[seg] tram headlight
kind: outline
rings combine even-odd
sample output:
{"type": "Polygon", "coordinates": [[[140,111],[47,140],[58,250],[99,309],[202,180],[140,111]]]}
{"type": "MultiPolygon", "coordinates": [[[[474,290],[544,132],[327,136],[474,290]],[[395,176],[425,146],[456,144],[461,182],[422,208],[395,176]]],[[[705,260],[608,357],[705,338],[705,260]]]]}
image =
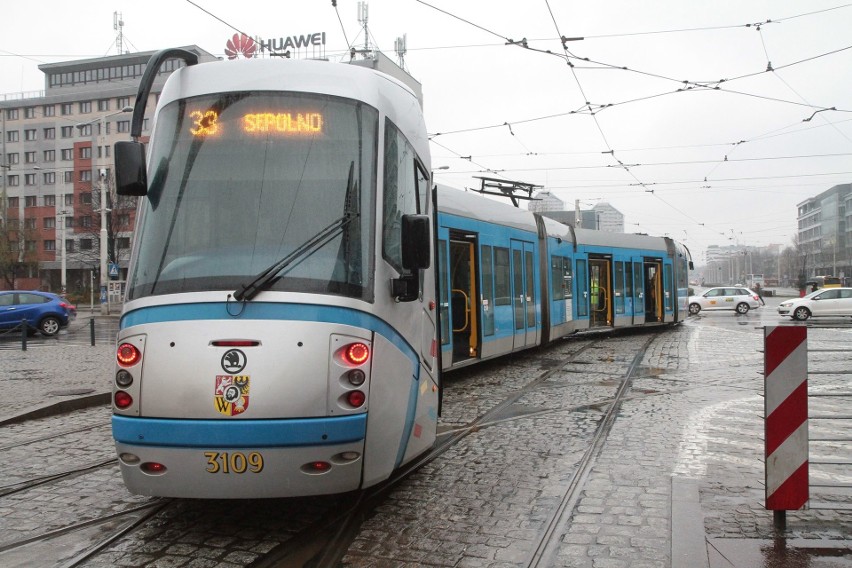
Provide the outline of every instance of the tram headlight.
{"type": "Polygon", "coordinates": [[[123,367],[129,367],[138,363],[141,359],[141,353],[138,348],[131,344],[126,342],[119,345],[116,352],[116,358],[119,365],[123,367]]]}
{"type": "Polygon", "coordinates": [[[364,371],[360,369],[353,369],[347,372],[347,378],[349,383],[354,386],[359,386],[363,384],[366,379],[366,375],[364,371]]]}
{"type": "Polygon", "coordinates": [[[369,359],[370,353],[369,346],[361,342],[356,342],[347,346],[344,351],[344,357],[349,364],[354,365],[362,365],[369,359]]]}
{"type": "Polygon", "coordinates": [[[127,371],[122,369],[122,370],[117,371],[115,381],[118,386],[122,388],[126,388],[130,386],[133,382],[133,376],[127,371]]]}

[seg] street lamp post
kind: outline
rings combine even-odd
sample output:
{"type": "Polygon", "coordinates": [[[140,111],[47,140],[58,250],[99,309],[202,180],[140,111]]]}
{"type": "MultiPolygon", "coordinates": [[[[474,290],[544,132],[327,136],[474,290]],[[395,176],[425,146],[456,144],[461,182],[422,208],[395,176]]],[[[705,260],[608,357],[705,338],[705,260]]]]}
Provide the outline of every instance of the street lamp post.
{"type": "MultiPolygon", "coordinates": [[[[107,208],[106,194],[107,190],[106,181],[106,169],[97,168],[100,192],[100,218],[101,226],[99,235],[100,239],[100,292],[101,314],[105,315],[109,314],[108,285],[109,280],[107,263],[108,249],[107,212],[112,210],[107,208]]],[[[99,135],[105,137],[105,119],[123,113],[133,112],[133,106],[126,106],[118,111],[101,116],[91,121],[77,125],[78,129],[97,122],[99,127],[97,133],[93,133],[92,156],[94,162],[99,135]]]]}
{"type": "Polygon", "coordinates": [[[101,304],[101,314],[106,315],[110,314],[107,288],[109,279],[108,274],[107,260],[108,254],[108,236],[106,214],[109,210],[106,205],[106,189],[104,182],[105,173],[99,172],[100,184],[99,182],[101,203],[100,210],[100,220],[101,224],[100,233],[100,282],[101,304]]]}
{"type": "Polygon", "coordinates": [[[59,244],[61,248],[60,252],[61,258],[61,262],[60,291],[63,296],[67,293],[67,271],[66,258],[65,235],[65,217],[67,214],[67,210],[62,210],[57,213],[57,222],[60,223],[60,242],[59,244]]]}

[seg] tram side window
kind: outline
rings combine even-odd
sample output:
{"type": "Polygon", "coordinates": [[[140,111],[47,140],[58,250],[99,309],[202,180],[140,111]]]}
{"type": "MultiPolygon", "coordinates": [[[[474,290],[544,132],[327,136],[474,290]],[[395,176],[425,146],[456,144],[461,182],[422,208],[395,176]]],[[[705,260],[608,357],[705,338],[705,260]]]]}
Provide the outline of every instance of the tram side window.
{"type": "Polygon", "coordinates": [[[509,253],[509,249],[500,247],[494,247],[495,298],[496,306],[505,305],[511,305],[511,289],[509,253]]]}
{"type": "Polygon", "coordinates": [[[385,161],[384,184],[383,221],[383,258],[399,272],[402,272],[401,245],[401,224],[403,215],[419,213],[418,179],[425,176],[420,175],[413,148],[398,129],[388,119],[385,130],[385,161]]]}
{"type": "Polygon", "coordinates": [[[562,277],[563,273],[563,258],[558,256],[553,256],[551,259],[551,296],[554,301],[562,300],[565,296],[564,282],[562,277]]]}
{"type": "Polygon", "coordinates": [[[494,289],[493,270],[492,247],[488,245],[482,245],[481,250],[482,303],[483,323],[483,335],[488,336],[493,335],[495,330],[494,315],[494,289]]]}

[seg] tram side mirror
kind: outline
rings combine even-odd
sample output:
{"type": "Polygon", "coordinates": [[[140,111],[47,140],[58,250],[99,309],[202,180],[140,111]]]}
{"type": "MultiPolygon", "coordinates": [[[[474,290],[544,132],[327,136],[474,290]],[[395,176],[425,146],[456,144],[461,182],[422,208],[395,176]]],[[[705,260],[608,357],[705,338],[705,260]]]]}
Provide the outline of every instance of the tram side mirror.
{"type": "Polygon", "coordinates": [[[401,302],[408,302],[417,300],[420,295],[421,277],[420,270],[430,267],[430,218],[425,215],[412,215],[403,215],[401,226],[401,255],[402,269],[408,272],[391,281],[392,288],[391,293],[395,300],[401,302]]]}
{"type": "Polygon", "coordinates": [[[416,215],[412,214],[402,216],[401,237],[401,261],[404,269],[414,271],[429,268],[430,264],[430,218],[425,215],[416,215]]]}
{"type": "Polygon", "coordinates": [[[120,141],[115,144],[114,148],[116,183],[117,195],[145,196],[147,192],[147,183],[145,149],[141,142],[133,141],[120,141]]]}

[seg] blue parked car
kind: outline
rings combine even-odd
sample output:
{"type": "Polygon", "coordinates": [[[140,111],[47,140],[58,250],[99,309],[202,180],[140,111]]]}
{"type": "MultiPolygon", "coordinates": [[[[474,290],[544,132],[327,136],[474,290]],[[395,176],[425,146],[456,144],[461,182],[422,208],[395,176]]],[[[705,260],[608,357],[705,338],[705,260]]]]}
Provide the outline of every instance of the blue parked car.
{"type": "Polygon", "coordinates": [[[62,328],[67,326],[72,313],[76,314],[76,308],[56,294],[46,292],[13,290],[9,291],[0,291],[0,330],[15,329],[25,318],[31,330],[38,330],[43,336],[53,336],[62,328]]]}

